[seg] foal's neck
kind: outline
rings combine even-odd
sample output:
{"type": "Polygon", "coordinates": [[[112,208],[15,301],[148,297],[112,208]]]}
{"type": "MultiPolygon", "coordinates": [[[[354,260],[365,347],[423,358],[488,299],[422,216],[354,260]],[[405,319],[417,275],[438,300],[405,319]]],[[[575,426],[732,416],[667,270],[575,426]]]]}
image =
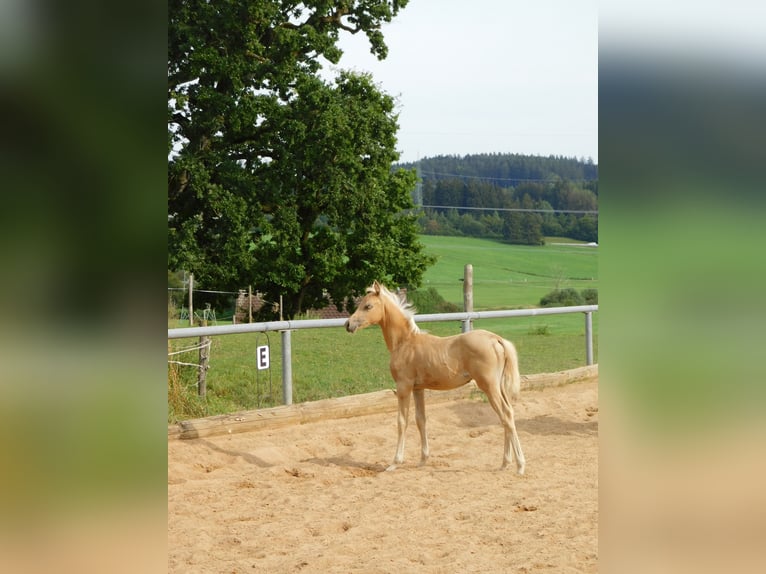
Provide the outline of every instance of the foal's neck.
{"type": "Polygon", "coordinates": [[[393,352],[402,342],[410,338],[413,334],[409,318],[399,309],[393,305],[387,302],[385,305],[385,311],[383,320],[379,323],[389,352],[393,352]]]}

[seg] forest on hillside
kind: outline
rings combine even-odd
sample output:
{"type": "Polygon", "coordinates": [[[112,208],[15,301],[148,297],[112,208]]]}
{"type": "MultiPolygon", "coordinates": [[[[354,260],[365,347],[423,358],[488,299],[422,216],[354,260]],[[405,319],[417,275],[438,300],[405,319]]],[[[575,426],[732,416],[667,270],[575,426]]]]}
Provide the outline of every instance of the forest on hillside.
{"type": "Polygon", "coordinates": [[[396,166],[416,169],[421,182],[414,194],[415,204],[423,207],[419,222],[422,233],[437,235],[460,235],[499,239],[518,244],[541,245],[545,236],[563,236],[586,241],[598,242],[598,166],[590,160],[552,156],[532,156],[516,154],[479,154],[464,156],[439,156],[396,166]]]}

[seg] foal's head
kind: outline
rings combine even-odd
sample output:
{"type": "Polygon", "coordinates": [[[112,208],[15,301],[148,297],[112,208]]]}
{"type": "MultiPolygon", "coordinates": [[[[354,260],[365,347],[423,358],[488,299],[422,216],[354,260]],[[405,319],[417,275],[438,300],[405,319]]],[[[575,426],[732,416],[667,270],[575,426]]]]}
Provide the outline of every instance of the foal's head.
{"type": "Polygon", "coordinates": [[[378,281],[374,281],[373,285],[367,289],[367,293],[361,300],[354,314],[350,316],[345,325],[347,331],[353,334],[356,330],[380,323],[384,319],[386,305],[393,309],[398,309],[409,323],[412,331],[418,331],[412,318],[414,313],[408,304],[383,286],[378,281]]]}
{"type": "Polygon", "coordinates": [[[383,288],[376,280],[372,286],[368,288],[366,294],[359,303],[356,310],[345,323],[346,330],[353,334],[357,329],[361,329],[372,325],[379,324],[383,317],[384,311],[384,302],[380,295],[383,288]]]}

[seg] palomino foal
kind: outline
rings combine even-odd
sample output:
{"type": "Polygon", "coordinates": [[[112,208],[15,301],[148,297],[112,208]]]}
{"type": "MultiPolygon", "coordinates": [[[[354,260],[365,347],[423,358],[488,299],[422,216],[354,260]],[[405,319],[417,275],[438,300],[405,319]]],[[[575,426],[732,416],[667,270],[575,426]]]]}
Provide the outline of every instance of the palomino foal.
{"type": "Polygon", "coordinates": [[[445,390],[457,388],[473,380],[486,395],[504,427],[504,446],[502,468],[506,468],[512,460],[512,450],[515,455],[518,474],[524,474],[525,462],[515,425],[511,400],[517,398],[520,390],[520,377],[516,350],[512,343],[493,333],[483,330],[476,330],[449,337],[439,337],[421,332],[414,321],[412,306],[375,281],[359,304],[356,311],[345,324],[347,331],[353,333],[357,330],[375,324],[380,326],[390,354],[390,371],[396,383],[396,393],[398,401],[398,442],[394,460],[387,470],[394,470],[404,460],[404,446],[411,394],[415,397],[416,421],[421,439],[421,464],[425,463],[429,455],[426,427],[424,389],[445,390]]]}

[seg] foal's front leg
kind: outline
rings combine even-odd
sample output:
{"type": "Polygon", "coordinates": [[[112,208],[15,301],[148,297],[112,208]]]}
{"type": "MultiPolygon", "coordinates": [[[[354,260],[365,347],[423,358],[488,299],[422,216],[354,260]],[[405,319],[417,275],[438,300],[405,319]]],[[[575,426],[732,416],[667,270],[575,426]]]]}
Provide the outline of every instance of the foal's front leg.
{"type": "Polygon", "coordinates": [[[385,470],[390,471],[396,469],[398,465],[403,463],[404,457],[405,434],[408,424],[408,417],[412,387],[397,384],[398,414],[397,422],[398,436],[397,449],[393,463],[385,470]]]}
{"type": "Polygon", "coordinates": [[[425,464],[429,456],[429,449],[426,428],[425,402],[423,389],[416,389],[412,392],[414,393],[416,412],[416,421],[421,440],[421,458],[420,463],[421,465],[425,464]]]}

